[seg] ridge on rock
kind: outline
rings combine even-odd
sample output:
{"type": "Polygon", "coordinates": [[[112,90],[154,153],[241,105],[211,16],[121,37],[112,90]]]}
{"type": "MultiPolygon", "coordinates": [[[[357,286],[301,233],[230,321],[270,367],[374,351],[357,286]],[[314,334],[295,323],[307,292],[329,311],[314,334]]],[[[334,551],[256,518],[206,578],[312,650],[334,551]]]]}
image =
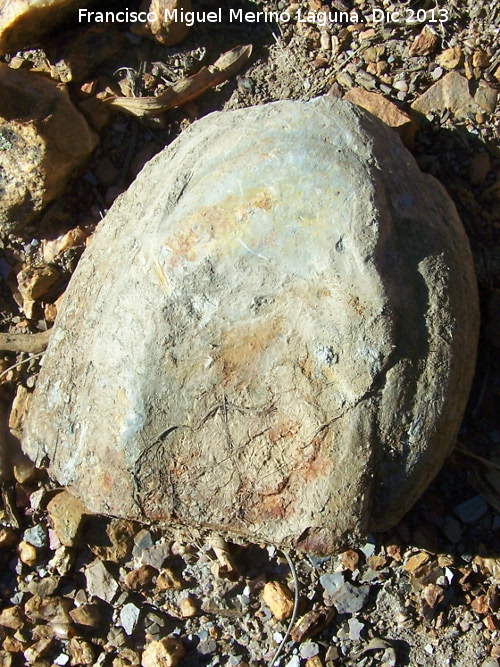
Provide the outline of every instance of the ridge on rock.
{"type": "Polygon", "coordinates": [[[327,554],[356,541],[369,530],[385,529],[398,521],[433,479],[452,446],[462,419],[474,369],[478,330],[478,302],[471,255],[464,229],[442,185],[419,169],[394,132],[369,113],[346,102],[325,97],[306,102],[287,101],[236,111],[211,114],[193,125],[145,167],[130,189],[115,202],[82,258],[66,292],[42,368],[25,429],[24,450],[38,464],[45,462],[59,483],[70,486],[91,510],[117,516],[210,528],[234,537],[327,554]]]}

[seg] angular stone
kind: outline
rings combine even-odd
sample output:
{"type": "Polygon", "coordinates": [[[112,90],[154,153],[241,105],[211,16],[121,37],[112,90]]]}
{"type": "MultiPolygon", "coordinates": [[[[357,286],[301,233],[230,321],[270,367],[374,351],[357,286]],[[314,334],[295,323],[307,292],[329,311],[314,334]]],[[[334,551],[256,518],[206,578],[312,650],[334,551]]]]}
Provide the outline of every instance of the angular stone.
{"type": "Polygon", "coordinates": [[[185,21],[180,19],[185,12],[193,10],[191,0],[143,0],[140,10],[147,13],[156,16],[156,20],[147,22],[146,24],[136,24],[133,29],[136,33],[153,38],[165,46],[172,46],[180,42],[186,37],[189,32],[189,27],[185,21]],[[166,16],[177,16],[177,20],[171,20],[166,16]],[[168,9],[169,15],[165,14],[168,9]]]}
{"type": "Polygon", "coordinates": [[[479,85],[473,97],[469,90],[469,81],[457,72],[451,72],[434,84],[410,106],[413,110],[423,114],[448,110],[458,119],[463,119],[481,112],[494,110],[497,98],[497,91],[484,84],[479,85]]]}
{"type": "Polygon", "coordinates": [[[294,606],[294,596],[287,586],[276,581],[271,581],[265,584],[262,594],[263,600],[270,609],[274,617],[279,620],[283,620],[290,617],[292,614],[294,606]]]}
{"type": "Polygon", "coordinates": [[[134,631],[137,625],[140,613],[140,609],[136,605],[132,603],[128,603],[123,606],[120,612],[120,622],[122,627],[127,635],[131,635],[134,631]]]}
{"type": "Polygon", "coordinates": [[[326,554],[360,541],[363,533],[392,526],[411,506],[439,470],[455,440],[468,395],[475,362],[478,321],[477,293],[468,241],[451,200],[437,181],[421,172],[394,132],[373,116],[347,102],[326,97],[307,102],[283,102],[232,112],[213,114],[194,124],[146,166],[128,192],[117,200],[86,250],[65,293],[25,426],[24,450],[37,464],[48,460],[51,474],[63,485],[71,485],[91,510],[116,516],[216,528],[220,533],[326,554]]]}
{"type": "Polygon", "coordinates": [[[82,502],[66,491],[63,491],[55,496],[47,505],[47,510],[52,520],[55,532],[62,545],[70,547],[74,546],[77,540],[84,518],[88,515],[88,511],[85,507],[82,502]]]}
{"type": "Polygon", "coordinates": [[[89,128],[84,118],[72,104],[67,93],[48,79],[28,71],[13,69],[0,62],[0,168],[2,175],[2,190],[0,198],[0,232],[18,231],[25,225],[48,203],[61,193],[75,169],[80,166],[96,146],[98,138],[89,128]]]}
{"type": "Polygon", "coordinates": [[[179,661],[183,656],[185,652],[184,648],[178,640],[169,637],[165,637],[159,641],[154,641],[147,644],[142,655],[141,664],[144,667],[175,667],[179,661]]]}
{"type": "Polygon", "coordinates": [[[379,118],[398,133],[403,143],[409,148],[413,148],[418,128],[417,122],[413,119],[404,111],[400,109],[392,102],[380,94],[367,91],[361,88],[351,88],[343,98],[365,109],[379,118]]]}
{"type": "Polygon", "coordinates": [[[0,53],[4,54],[38,42],[42,36],[73,14],[78,13],[78,8],[92,3],[79,0],[11,0],[3,2],[0,11],[0,53]]]}
{"type": "Polygon", "coordinates": [[[339,614],[353,614],[359,611],[364,607],[368,600],[370,588],[368,585],[360,586],[355,586],[349,582],[345,582],[332,597],[332,602],[339,614]]]}
{"type": "Polygon", "coordinates": [[[119,587],[117,582],[106,567],[100,560],[96,560],[86,568],[85,574],[87,583],[87,588],[90,594],[109,603],[113,601],[119,587]]]}

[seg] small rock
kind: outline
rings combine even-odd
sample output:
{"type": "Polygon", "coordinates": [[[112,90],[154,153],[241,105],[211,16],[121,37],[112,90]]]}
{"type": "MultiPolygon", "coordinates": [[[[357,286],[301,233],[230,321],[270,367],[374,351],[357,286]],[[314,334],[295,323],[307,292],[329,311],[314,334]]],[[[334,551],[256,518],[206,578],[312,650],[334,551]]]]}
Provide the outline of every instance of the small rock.
{"type": "Polygon", "coordinates": [[[141,557],[141,562],[144,564],[150,565],[158,570],[162,567],[164,563],[170,554],[170,545],[166,542],[161,542],[156,544],[150,548],[143,550],[141,557]]]}
{"type": "Polygon", "coordinates": [[[160,590],[170,590],[168,589],[181,590],[184,584],[182,580],[174,571],[169,568],[164,568],[160,573],[157,578],[156,583],[156,587],[160,590]]]}
{"type": "Polygon", "coordinates": [[[292,614],[294,606],[294,596],[288,587],[276,581],[271,581],[265,584],[262,594],[262,597],[264,601],[270,609],[273,616],[279,620],[283,620],[290,617],[292,614]]]}
{"type": "Polygon", "coordinates": [[[422,591],[422,598],[429,606],[432,609],[442,601],[444,597],[444,591],[442,587],[435,584],[431,583],[426,585],[422,591]]]}
{"type": "Polygon", "coordinates": [[[322,575],[320,578],[320,582],[323,587],[328,595],[331,596],[344,584],[345,578],[342,572],[337,572],[335,573],[322,575]]]}
{"type": "Polygon", "coordinates": [[[142,529],[134,536],[134,546],[132,552],[132,556],[135,558],[140,558],[142,555],[144,550],[149,549],[153,546],[153,541],[150,530],[142,529]]]}
{"type": "Polygon", "coordinates": [[[15,530],[9,527],[0,526],[0,549],[7,549],[13,546],[17,542],[18,538],[17,534],[15,530]]]}
{"type": "Polygon", "coordinates": [[[191,597],[187,597],[182,599],[179,606],[180,606],[181,616],[184,618],[190,618],[196,615],[198,610],[195,600],[191,597]]]}
{"type": "Polygon", "coordinates": [[[41,639],[41,640],[33,644],[28,648],[24,652],[24,656],[27,662],[31,664],[35,663],[41,658],[50,652],[52,648],[53,642],[53,638],[49,638],[41,639]]]}
{"type": "Polygon", "coordinates": [[[460,541],[462,534],[462,529],[461,525],[457,520],[452,517],[448,516],[445,521],[445,524],[443,528],[443,531],[447,539],[454,544],[460,541]]]}
{"type": "Polygon", "coordinates": [[[47,597],[53,595],[57,588],[59,584],[59,580],[54,577],[47,577],[40,580],[34,579],[29,582],[28,587],[29,592],[36,596],[41,597],[47,597]]]}
{"type": "Polygon", "coordinates": [[[189,26],[181,18],[183,12],[191,11],[192,7],[191,0],[143,0],[140,10],[150,13],[153,13],[156,19],[145,24],[138,24],[132,28],[134,32],[153,38],[165,46],[172,46],[179,43],[186,37],[189,32],[189,26]],[[166,10],[172,11],[177,9],[177,21],[166,18],[166,10]]]}
{"type": "Polygon", "coordinates": [[[17,280],[19,292],[25,300],[34,300],[38,299],[42,296],[56,283],[60,276],[59,271],[53,266],[46,265],[41,267],[33,267],[29,266],[22,269],[17,275],[17,280]]]}
{"type": "Polygon", "coordinates": [[[471,161],[469,172],[469,179],[472,185],[483,185],[490,170],[491,164],[490,155],[486,150],[475,154],[471,161]]]}
{"type": "Polygon", "coordinates": [[[488,511],[488,505],[485,499],[481,495],[477,495],[467,500],[454,507],[455,514],[465,523],[472,523],[476,521],[488,511]]]}
{"type": "Polygon", "coordinates": [[[368,566],[373,570],[376,571],[380,570],[386,566],[387,562],[387,558],[383,555],[373,555],[367,559],[368,566]]]}
{"type": "Polygon", "coordinates": [[[342,564],[345,568],[351,570],[349,571],[354,572],[358,565],[359,559],[359,555],[356,551],[352,550],[348,550],[343,552],[341,557],[342,559],[342,564]]]}
{"type": "Polygon", "coordinates": [[[62,491],[53,498],[47,505],[47,510],[52,521],[55,533],[62,544],[68,547],[74,546],[76,542],[85,517],[89,514],[82,502],[66,491],[62,491]]]}
{"type": "Polygon", "coordinates": [[[18,546],[18,552],[20,560],[25,564],[29,566],[35,565],[37,561],[37,553],[36,548],[32,545],[24,541],[21,541],[18,546]]]}
{"type": "MultiPolygon", "coordinates": [[[[29,459],[25,458],[23,459],[19,459],[13,467],[14,477],[19,484],[26,484],[32,481],[36,475],[36,467],[29,459]]],[[[23,390],[23,407],[19,411],[19,405],[17,402],[18,397],[21,392],[21,387],[24,391],[25,388],[20,385],[17,390],[16,396],[14,400],[11,413],[11,418],[15,407],[18,411],[16,417],[19,421],[15,422],[17,426],[24,424],[24,417],[26,416],[30,398],[32,393],[26,390],[26,394],[23,390]]],[[[9,419],[9,427],[13,433],[14,431],[10,425],[10,417],[9,419]]],[[[31,494],[30,496],[30,504],[31,502],[31,494]]]]}
{"type": "Polygon", "coordinates": [[[325,657],[326,662],[334,662],[339,659],[339,652],[336,646],[330,646],[327,650],[325,657]]]}
{"type": "Polygon", "coordinates": [[[421,33],[416,38],[412,44],[409,51],[410,56],[421,56],[428,55],[436,49],[439,40],[436,34],[427,27],[424,27],[421,33]]]}
{"type": "Polygon", "coordinates": [[[357,587],[349,582],[345,582],[331,598],[333,604],[339,614],[353,614],[359,611],[364,607],[368,600],[370,590],[370,586],[366,585],[357,587]]]}
{"type": "Polygon", "coordinates": [[[87,584],[87,588],[90,594],[103,600],[106,602],[111,603],[115,597],[119,587],[117,582],[100,559],[95,561],[85,569],[85,573],[87,584]]]}
{"type": "Polygon", "coordinates": [[[26,542],[32,545],[37,548],[43,548],[48,546],[48,533],[44,524],[38,524],[30,528],[25,531],[23,537],[26,542]]]}
{"type": "Polygon", "coordinates": [[[125,585],[131,590],[141,590],[149,586],[156,574],[156,570],[152,567],[148,565],[142,565],[128,572],[125,578],[125,585]]]}
{"type": "Polygon", "coordinates": [[[434,84],[411,105],[412,109],[425,115],[434,112],[441,112],[447,109],[459,119],[467,118],[470,113],[475,114],[483,110],[487,111],[495,108],[497,92],[483,84],[479,85],[473,97],[471,96],[467,79],[456,72],[451,72],[434,84]]]}
{"type": "Polygon", "coordinates": [[[309,659],[314,657],[318,655],[319,651],[319,646],[317,643],[310,641],[306,641],[301,644],[299,648],[300,657],[304,659],[309,659]]]}
{"type": "MultiPolygon", "coordinates": [[[[51,81],[37,74],[24,70],[14,70],[0,62],[0,83],[3,93],[0,103],[0,125],[1,129],[0,164],[3,176],[3,187],[0,199],[0,230],[5,231],[17,231],[23,228],[46,204],[54,199],[62,192],[73,172],[91,154],[99,139],[89,128],[83,116],[76,110],[65,91],[61,90],[51,81]]],[[[49,272],[49,277],[44,279],[44,291],[48,281],[52,280],[53,274],[49,272]]]]}
{"type": "Polygon", "coordinates": [[[451,47],[442,52],[436,59],[436,63],[440,66],[448,70],[453,70],[457,68],[462,64],[463,60],[463,53],[459,47],[451,47]]]}
{"type": "Polygon", "coordinates": [[[99,627],[101,619],[98,606],[93,604],[83,604],[69,612],[71,619],[77,624],[93,628],[99,627]]]}
{"type": "Polygon", "coordinates": [[[75,637],[69,640],[67,649],[71,660],[71,665],[95,665],[95,651],[93,645],[79,637],[75,637]]]}
{"type": "Polygon", "coordinates": [[[368,558],[374,555],[376,548],[376,544],[372,541],[368,541],[365,545],[360,548],[361,552],[363,553],[366,558],[368,558]]]}
{"type": "Polygon", "coordinates": [[[359,641],[361,638],[361,633],[365,626],[357,618],[353,617],[353,618],[349,619],[348,623],[349,629],[349,638],[353,641],[359,641]]]}
{"type": "Polygon", "coordinates": [[[132,603],[128,603],[123,606],[120,612],[120,623],[124,630],[127,635],[132,635],[137,625],[140,613],[140,609],[136,605],[132,603]]]}
{"type": "Polygon", "coordinates": [[[319,655],[315,655],[314,657],[307,659],[306,663],[306,667],[323,667],[323,664],[321,659],[319,655]]]}
{"type": "Polygon", "coordinates": [[[21,607],[17,606],[13,606],[3,609],[0,613],[0,626],[14,630],[20,629],[24,624],[24,615],[21,607]]]}
{"type": "Polygon", "coordinates": [[[41,2],[33,2],[33,0],[12,0],[3,8],[0,14],[0,53],[4,54],[38,42],[43,35],[75,13],[82,6],[80,0],[45,0],[41,2]]]}
{"type": "Polygon", "coordinates": [[[77,227],[70,230],[64,234],[53,240],[44,240],[42,243],[42,250],[44,261],[48,263],[52,263],[63,253],[67,250],[79,246],[84,247],[86,239],[88,235],[81,227],[77,227]]]}
{"type": "Polygon", "coordinates": [[[490,58],[486,51],[478,50],[474,52],[472,61],[473,67],[483,69],[489,67],[490,63],[490,58]]]}
{"type": "Polygon", "coordinates": [[[142,667],[174,667],[184,655],[185,651],[183,646],[177,639],[166,637],[158,641],[154,641],[147,644],[142,654],[141,663],[142,667]]]}
{"type": "Polygon", "coordinates": [[[69,614],[69,609],[72,605],[71,600],[58,596],[54,596],[43,598],[34,596],[26,602],[24,610],[27,617],[32,621],[44,621],[53,624],[61,624],[68,625],[71,621],[69,614]]]}
{"type": "Polygon", "coordinates": [[[131,521],[123,519],[114,519],[110,521],[102,517],[92,517],[86,536],[90,549],[95,555],[104,560],[108,560],[117,563],[125,559],[130,552],[133,542],[133,537],[137,530],[136,525],[131,521]]]}
{"type": "Polygon", "coordinates": [[[413,555],[408,559],[404,565],[404,570],[411,573],[415,573],[421,566],[428,562],[430,558],[429,554],[428,554],[423,551],[413,555]]]}

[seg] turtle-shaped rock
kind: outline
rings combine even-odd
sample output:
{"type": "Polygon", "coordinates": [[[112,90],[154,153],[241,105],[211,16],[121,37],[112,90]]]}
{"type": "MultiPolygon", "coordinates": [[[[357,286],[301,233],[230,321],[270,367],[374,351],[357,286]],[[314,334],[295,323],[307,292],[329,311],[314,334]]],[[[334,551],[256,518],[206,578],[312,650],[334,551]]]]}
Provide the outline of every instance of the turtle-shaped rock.
{"type": "Polygon", "coordinates": [[[67,290],[44,361],[26,427],[24,448],[34,461],[47,464],[57,481],[72,488],[91,510],[127,518],[209,528],[230,536],[326,554],[356,541],[369,530],[384,529],[397,522],[433,479],[454,443],[466,402],[474,369],[478,324],[478,301],[469,244],[454,207],[440,183],[421,172],[394,132],[373,116],[347,102],[326,97],[307,102],[286,101],[242,110],[212,114],[194,124],[146,167],[101,223],[67,290]]]}

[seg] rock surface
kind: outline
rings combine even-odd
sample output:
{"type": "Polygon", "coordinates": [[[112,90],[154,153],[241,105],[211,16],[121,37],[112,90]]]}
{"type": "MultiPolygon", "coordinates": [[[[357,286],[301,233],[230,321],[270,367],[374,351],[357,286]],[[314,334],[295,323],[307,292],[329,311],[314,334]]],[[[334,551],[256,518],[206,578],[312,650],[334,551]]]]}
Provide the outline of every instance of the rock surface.
{"type": "Polygon", "coordinates": [[[89,0],[7,0],[0,8],[0,54],[4,54],[38,42],[41,37],[73,14],[77,16],[78,9],[92,4],[89,0]]]}
{"type": "Polygon", "coordinates": [[[25,429],[24,449],[35,462],[50,461],[50,471],[63,485],[71,485],[90,510],[136,519],[161,520],[217,529],[230,535],[326,554],[355,541],[368,530],[380,530],[398,522],[437,473],[456,438],[474,370],[478,320],[477,293],[468,242],[453,205],[438,182],[421,172],[394,132],[371,115],[345,101],[323,98],[308,102],[285,102],[209,116],[191,126],[166,150],[151,161],[125,195],[115,203],[80,262],[64,298],[44,361],[25,429]]]}
{"type": "Polygon", "coordinates": [[[2,176],[2,190],[0,196],[0,232],[17,231],[27,224],[45,205],[61,193],[73,172],[90,154],[97,144],[98,138],[89,128],[84,118],[72,104],[66,92],[58,88],[55,84],[39,75],[30,72],[12,69],[0,62],[0,169],[2,176]]]}

